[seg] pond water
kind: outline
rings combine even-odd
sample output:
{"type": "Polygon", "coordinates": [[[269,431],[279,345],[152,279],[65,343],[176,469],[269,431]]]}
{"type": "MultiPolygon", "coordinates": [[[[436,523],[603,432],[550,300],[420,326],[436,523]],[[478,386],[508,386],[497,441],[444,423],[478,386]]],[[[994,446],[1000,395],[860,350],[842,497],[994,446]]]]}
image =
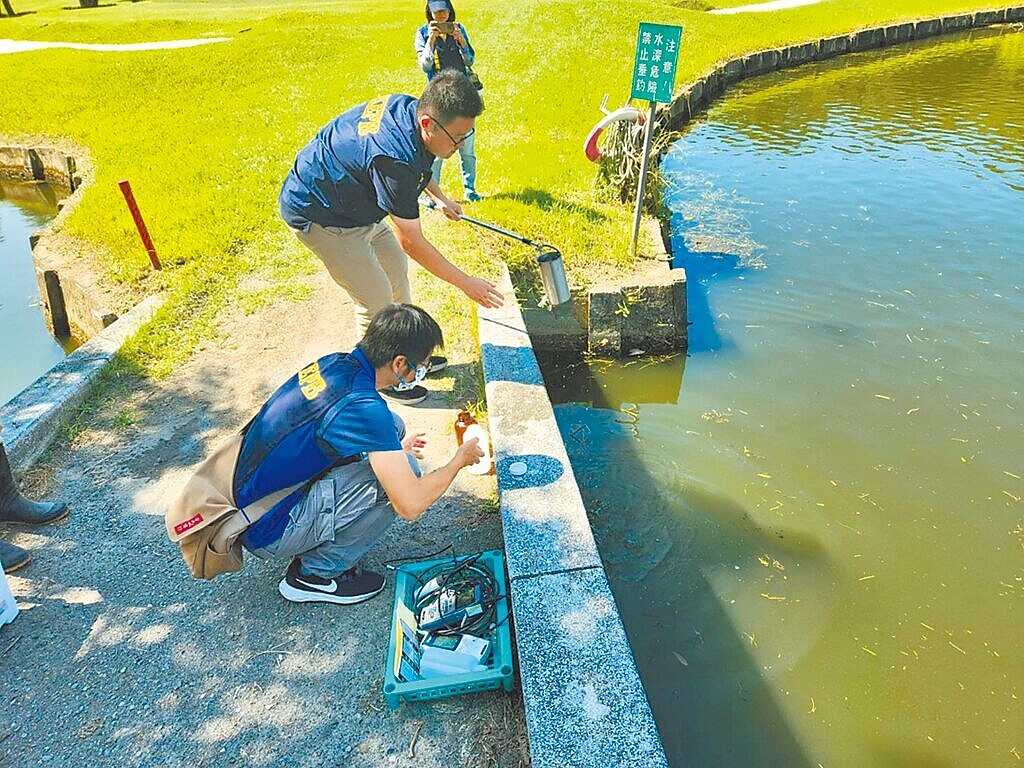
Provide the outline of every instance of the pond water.
{"type": "Polygon", "coordinates": [[[1020,765],[1024,756],[1024,262],[1024,34],[1006,28],[885,50],[748,81],[691,127],[666,158],[676,260],[689,274],[690,357],[664,361],[640,358],[625,366],[594,360],[545,372],[557,401],[557,415],[670,760],[685,768],[780,767],[975,768],[1020,765]]]}
{"type": "Polygon", "coordinates": [[[55,191],[46,184],[5,182],[0,185],[0,405],[6,402],[65,356],[65,349],[47,330],[39,304],[39,297],[28,238],[31,233],[47,224],[57,213],[55,191]]]}

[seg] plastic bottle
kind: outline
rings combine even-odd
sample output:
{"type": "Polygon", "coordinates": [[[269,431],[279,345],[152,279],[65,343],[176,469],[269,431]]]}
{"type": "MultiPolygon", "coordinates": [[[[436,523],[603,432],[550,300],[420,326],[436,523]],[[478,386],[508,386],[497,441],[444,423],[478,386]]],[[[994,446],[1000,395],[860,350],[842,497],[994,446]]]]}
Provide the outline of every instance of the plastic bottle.
{"type": "Polygon", "coordinates": [[[491,456],[490,443],[488,435],[484,428],[474,421],[474,422],[466,427],[463,437],[464,441],[477,438],[478,445],[484,454],[476,463],[468,467],[468,471],[473,474],[480,475],[488,474],[491,470],[493,461],[491,456]]]}
{"type": "Polygon", "coordinates": [[[466,410],[462,410],[458,414],[454,427],[457,443],[460,447],[463,443],[464,439],[464,434],[469,425],[477,423],[474,417],[466,410]]]}

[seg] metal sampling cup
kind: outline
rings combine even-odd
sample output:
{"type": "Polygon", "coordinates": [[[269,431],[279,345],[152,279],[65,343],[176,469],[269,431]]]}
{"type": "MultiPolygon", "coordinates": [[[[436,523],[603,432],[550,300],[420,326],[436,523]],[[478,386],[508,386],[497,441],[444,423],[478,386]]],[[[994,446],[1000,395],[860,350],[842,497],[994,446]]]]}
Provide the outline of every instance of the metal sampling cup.
{"type": "Polygon", "coordinates": [[[571,297],[561,254],[556,248],[544,247],[538,252],[537,260],[544,292],[549,306],[557,306],[569,301],[571,297]]]}
{"type": "Polygon", "coordinates": [[[550,245],[534,241],[499,227],[462,215],[461,220],[495,232],[536,248],[538,252],[537,261],[543,287],[547,301],[550,306],[557,306],[568,302],[571,298],[561,253],[550,245]]]}

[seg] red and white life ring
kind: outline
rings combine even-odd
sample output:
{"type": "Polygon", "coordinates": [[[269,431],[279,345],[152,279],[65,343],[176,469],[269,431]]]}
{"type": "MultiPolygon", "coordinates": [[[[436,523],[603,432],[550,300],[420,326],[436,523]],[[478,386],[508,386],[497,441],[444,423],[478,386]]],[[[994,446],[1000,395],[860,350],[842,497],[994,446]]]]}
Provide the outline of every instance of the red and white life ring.
{"type": "Polygon", "coordinates": [[[587,137],[583,147],[587,159],[593,162],[597,161],[601,155],[598,142],[603,131],[611,124],[619,122],[642,122],[644,115],[640,110],[632,107],[623,107],[607,114],[596,124],[587,137]]]}

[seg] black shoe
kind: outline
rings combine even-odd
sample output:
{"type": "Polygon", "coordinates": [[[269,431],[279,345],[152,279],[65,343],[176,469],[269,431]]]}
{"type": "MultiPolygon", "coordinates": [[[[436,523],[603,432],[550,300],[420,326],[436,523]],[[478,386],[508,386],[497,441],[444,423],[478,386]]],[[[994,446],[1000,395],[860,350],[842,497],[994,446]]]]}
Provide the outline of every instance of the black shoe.
{"type": "Polygon", "coordinates": [[[279,592],[286,599],[293,602],[327,602],[346,605],[359,603],[370,599],[383,590],[386,580],[383,575],[356,566],[332,578],[325,578],[315,575],[302,575],[300,571],[300,560],[295,557],[290,565],[285,577],[279,584],[279,592]]]}
{"type": "Polygon", "coordinates": [[[407,405],[415,405],[425,400],[429,392],[424,387],[417,385],[411,389],[400,391],[393,388],[385,389],[381,391],[381,395],[392,402],[407,405]]]}
{"type": "Polygon", "coordinates": [[[4,541],[0,541],[0,564],[4,573],[11,573],[28,564],[32,558],[28,552],[4,541]]]}
{"type": "Polygon", "coordinates": [[[33,525],[56,522],[64,518],[69,514],[66,504],[55,502],[33,502],[20,495],[0,509],[0,522],[9,522],[33,525]]]}
{"type": "Polygon", "coordinates": [[[32,525],[53,522],[61,519],[68,514],[66,505],[62,503],[44,503],[34,502],[24,497],[20,492],[17,482],[14,478],[4,446],[0,442],[0,522],[12,522],[32,525]]]}
{"type": "Polygon", "coordinates": [[[448,365],[448,360],[446,357],[438,355],[432,355],[427,366],[427,375],[434,374],[444,370],[448,365]]]}

